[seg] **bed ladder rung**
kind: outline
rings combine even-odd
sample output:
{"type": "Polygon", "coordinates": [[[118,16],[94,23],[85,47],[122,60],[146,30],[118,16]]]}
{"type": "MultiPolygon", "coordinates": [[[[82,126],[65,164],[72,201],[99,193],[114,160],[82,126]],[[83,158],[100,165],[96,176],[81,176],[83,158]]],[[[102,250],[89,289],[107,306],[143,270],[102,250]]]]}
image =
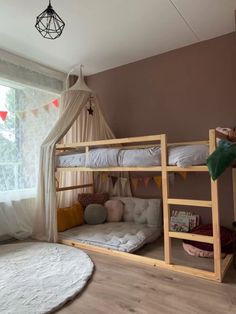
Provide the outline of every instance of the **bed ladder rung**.
{"type": "Polygon", "coordinates": [[[174,232],[170,231],[169,234],[170,237],[173,238],[189,240],[194,241],[206,243],[213,244],[213,236],[209,236],[197,234],[181,232],[174,232]]]}
{"type": "Polygon", "coordinates": [[[211,201],[199,200],[183,199],[175,199],[169,198],[168,200],[168,204],[171,205],[181,205],[190,206],[207,207],[212,207],[212,203],[211,201]]]}

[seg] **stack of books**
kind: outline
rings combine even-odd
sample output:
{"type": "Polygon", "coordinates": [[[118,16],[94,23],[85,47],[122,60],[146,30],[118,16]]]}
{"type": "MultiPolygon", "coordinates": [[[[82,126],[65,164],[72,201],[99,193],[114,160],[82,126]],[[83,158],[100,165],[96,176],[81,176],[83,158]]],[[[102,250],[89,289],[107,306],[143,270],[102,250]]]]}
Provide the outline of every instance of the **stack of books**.
{"type": "Polygon", "coordinates": [[[181,232],[188,232],[192,230],[194,228],[200,225],[200,216],[191,212],[181,211],[173,210],[171,215],[170,222],[170,231],[181,232]]]}

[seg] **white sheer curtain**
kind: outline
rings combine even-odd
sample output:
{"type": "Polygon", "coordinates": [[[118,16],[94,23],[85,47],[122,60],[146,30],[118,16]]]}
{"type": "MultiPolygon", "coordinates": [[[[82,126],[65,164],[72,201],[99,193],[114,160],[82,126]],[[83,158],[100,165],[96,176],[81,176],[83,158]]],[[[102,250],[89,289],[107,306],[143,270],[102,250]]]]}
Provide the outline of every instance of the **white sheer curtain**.
{"type": "Polygon", "coordinates": [[[33,232],[33,236],[38,239],[50,242],[57,242],[57,206],[56,197],[55,174],[55,146],[66,134],[87,103],[91,93],[87,90],[68,90],[63,93],[61,97],[61,101],[60,105],[62,109],[62,114],[42,144],[40,150],[39,172],[36,215],[33,232]]]}
{"type": "MultiPolygon", "coordinates": [[[[52,100],[58,98],[58,93],[31,87],[22,84],[22,82],[12,80],[20,77],[20,73],[16,71],[20,67],[12,64],[10,65],[6,62],[0,61],[0,70],[4,64],[5,72],[1,72],[0,77],[0,112],[8,112],[5,121],[0,116],[0,240],[9,237],[14,237],[18,239],[23,239],[28,237],[32,231],[32,225],[35,213],[35,202],[38,171],[38,165],[40,145],[50,129],[56,121],[58,117],[58,108],[52,104],[52,100]],[[4,81],[5,76],[4,73],[6,73],[11,81],[4,81]],[[15,69],[15,76],[12,71],[15,69]]],[[[44,75],[25,69],[25,73],[30,72],[34,79],[29,85],[38,82],[43,81],[44,75]]],[[[58,89],[62,88],[63,83],[59,84],[56,80],[58,84],[58,89]]],[[[51,77],[47,77],[48,82],[51,77]]],[[[21,65],[20,70],[24,69],[21,65]]],[[[55,84],[54,90],[57,89],[55,84]]],[[[27,80],[25,76],[25,83],[27,80]]]]}

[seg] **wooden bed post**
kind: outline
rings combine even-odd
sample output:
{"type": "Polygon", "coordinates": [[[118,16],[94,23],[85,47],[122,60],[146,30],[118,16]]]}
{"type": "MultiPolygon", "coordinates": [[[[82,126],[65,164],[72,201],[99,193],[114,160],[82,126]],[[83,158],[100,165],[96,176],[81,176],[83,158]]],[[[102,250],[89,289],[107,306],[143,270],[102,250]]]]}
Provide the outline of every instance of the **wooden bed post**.
{"type": "Polygon", "coordinates": [[[169,192],[169,184],[167,168],[167,139],[166,134],[162,134],[161,137],[161,156],[162,178],[162,189],[163,205],[163,209],[164,231],[164,253],[165,263],[170,264],[171,262],[171,238],[169,237],[170,217],[170,210],[168,202],[169,192]]]}
{"type": "MultiPolygon", "coordinates": [[[[221,282],[222,280],[222,274],[221,253],[221,245],[220,224],[219,210],[218,195],[218,180],[213,181],[211,178],[211,188],[212,210],[212,214],[213,236],[214,258],[214,269],[215,275],[217,280],[221,282]]],[[[209,130],[209,152],[210,154],[214,152],[216,148],[216,134],[215,130],[209,130]]]]}

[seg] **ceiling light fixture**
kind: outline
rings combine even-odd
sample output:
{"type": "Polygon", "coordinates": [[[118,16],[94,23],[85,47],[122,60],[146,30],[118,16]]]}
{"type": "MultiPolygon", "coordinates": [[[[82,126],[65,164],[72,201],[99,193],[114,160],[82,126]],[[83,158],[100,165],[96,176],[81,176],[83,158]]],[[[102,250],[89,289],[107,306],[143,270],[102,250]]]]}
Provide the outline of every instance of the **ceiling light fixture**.
{"type": "Polygon", "coordinates": [[[49,4],[46,10],[45,10],[36,18],[36,22],[35,26],[36,28],[44,38],[53,40],[61,36],[62,33],[65,26],[65,23],[53,9],[51,4],[51,0],[49,0],[49,4]]]}

